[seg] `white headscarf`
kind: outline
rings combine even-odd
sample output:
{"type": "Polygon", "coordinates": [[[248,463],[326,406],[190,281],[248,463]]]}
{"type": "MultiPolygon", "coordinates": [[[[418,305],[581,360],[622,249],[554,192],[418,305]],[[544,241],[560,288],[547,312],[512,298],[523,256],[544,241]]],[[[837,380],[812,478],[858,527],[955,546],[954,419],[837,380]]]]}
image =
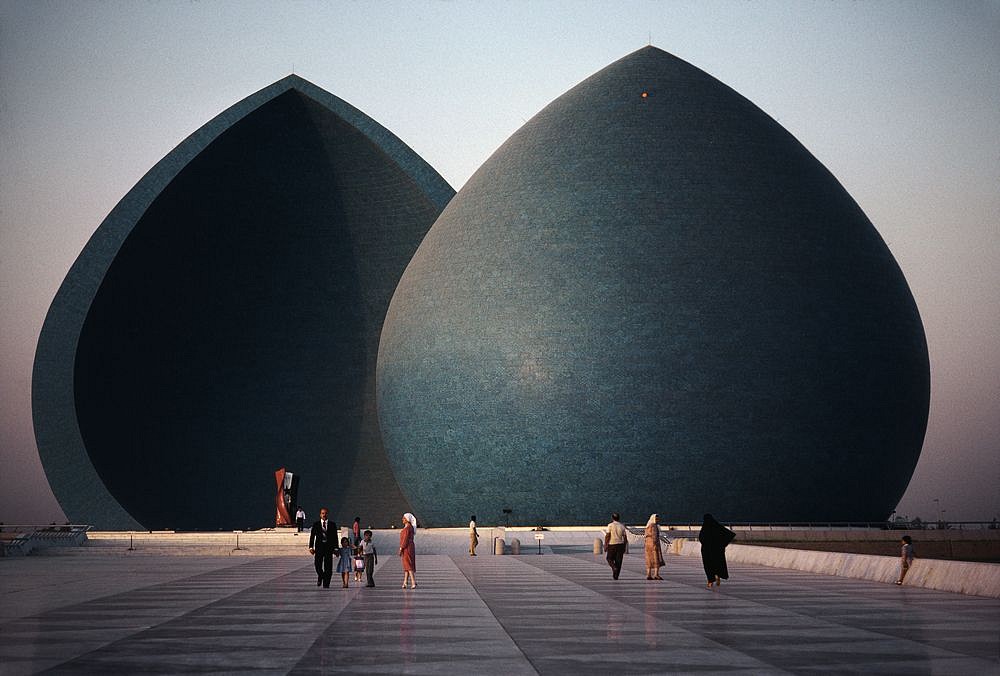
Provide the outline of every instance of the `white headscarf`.
{"type": "Polygon", "coordinates": [[[656,521],[658,514],[654,513],[655,514],[651,514],[646,524],[647,527],[651,525],[657,525],[656,521]]]}
{"type": "Polygon", "coordinates": [[[408,512],[403,515],[404,520],[405,520],[411,524],[414,530],[414,535],[417,527],[417,520],[415,516],[411,513],[408,512]]]}

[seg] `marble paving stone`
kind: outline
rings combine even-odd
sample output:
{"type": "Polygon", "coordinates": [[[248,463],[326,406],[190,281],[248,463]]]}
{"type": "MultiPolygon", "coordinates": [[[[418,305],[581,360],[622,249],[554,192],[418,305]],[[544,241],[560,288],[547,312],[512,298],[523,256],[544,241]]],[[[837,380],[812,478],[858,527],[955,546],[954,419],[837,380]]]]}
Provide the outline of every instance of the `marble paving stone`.
{"type": "Polygon", "coordinates": [[[377,588],[316,588],[311,557],[188,559],[184,557],[147,556],[140,566],[114,558],[32,557],[0,561],[0,674],[61,673],[284,673],[464,674],[717,673],[777,674],[781,673],[1000,674],[1000,604],[997,600],[745,565],[731,566],[731,579],[718,589],[706,590],[699,560],[669,556],[662,581],[647,581],[641,555],[629,554],[620,580],[614,581],[604,560],[581,549],[541,555],[467,557],[454,554],[418,555],[417,590],[401,590],[399,558],[384,555],[376,574],[377,588]],[[76,571],[81,573],[81,590],[72,581],[76,571]]]}
{"type": "MultiPolygon", "coordinates": [[[[919,646],[884,635],[877,625],[871,627],[871,613],[843,612],[834,621],[843,623],[833,628],[823,615],[825,605],[830,601],[821,594],[814,594],[813,603],[809,607],[814,617],[801,614],[800,599],[812,593],[807,589],[793,587],[789,589],[778,581],[772,579],[766,591],[767,598],[785,613],[785,628],[774,622],[766,622],[769,631],[781,636],[791,626],[800,627],[807,625],[823,628],[827,634],[858,643],[865,634],[879,636],[877,653],[881,651],[904,656],[916,649],[928,657],[948,663],[956,656],[952,650],[935,650],[935,641],[926,641],[919,646]],[[849,619],[864,626],[859,627],[851,626],[849,619]]],[[[730,624],[731,614],[719,615],[715,604],[705,604],[698,617],[690,617],[685,621],[682,613],[678,621],[686,626],[706,635],[718,634],[720,642],[739,647],[744,642],[732,640],[738,634],[730,624]]],[[[796,657],[797,650],[778,648],[769,650],[758,642],[742,645],[742,650],[778,667],[796,670],[803,667],[802,659],[796,657]]],[[[759,624],[760,614],[756,608],[757,602],[747,603],[745,599],[736,597],[726,603],[727,608],[744,602],[745,606],[739,614],[739,627],[745,628],[759,624]]],[[[993,660],[995,665],[996,639],[979,630],[976,649],[964,654],[978,654],[993,650],[993,660]]],[[[814,644],[805,662],[837,663],[829,651],[824,653],[820,645],[814,644]]],[[[855,600],[862,603],[867,602],[866,593],[887,586],[870,583],[863,583],[859,586],[855,584],[855,600]]],[[[702,578],[692,577],[688,571],[681,571],[683,579],[690,584],[697,584],[698,593],[711,596],[720,595],[718,591],[705,591],[702,578]]],[[[580,578],[571,572],[572,566],[565,560],[548,562],[545,569],[580,578]]],[[[670,588],[671,576],[668,572],[666,581],[662,583],[640,580],[651,589],[666,589],[670,590],[664,597],[676,595],[679,590],[670,588]]],[[[742,579],[741,585],[751,588],[755,585],[753,576],[742,579]]],[[[854,659],[850,654],[843,659],[844,666],[849,668],[854,659]]],[[[604,586],[616,584],[610,580],[610,575],[605,574],[605,581],[598,584],[604,586]]],[[[846,600],[832,595],[833,604],[842,603],[846,600]]],[[[636,561],[629,566],[642,570],[641,563],[636,561]]],[[[725,590],[732,592],[731,585],[723,585],[725,590]]],[[[576,557],[583,559],[593,562],[592,557],[576,557]]],[[[628,601],[630,595],[622,595],[622,599],[628,601]]],[[[994,619],[992,626],[995,630],[998,621],[994,619]]],[[[824,580],[818,579],[819,586],[823,586],[824,580]]],[[[676,566],[669,572],[677,573],[676,566]]],[[[677,615],[666,611],[669,616],[677,615]]],[[[688,564],[680,563],[680,568],[688,564]]],[[[882,661],[892,661],[891,657],[882,661]]],[[[534,561],[528,557],[529,564],[534,561]]]]}
{"type": "Polygon", "coordinates": [[[477,591],[448,556],[419,556],[417,575],[418,589],[399,589],[402,573],[398,558],[388,559],[377,573],[380,586],[362,591],[336,622],[312,646],[292,672],[298,674],[345,672],[400,673],[427,673],[528,674],[536,673],[479,597],[477,591]]]}
{"type": "Polygon", "coordinates": [[[484,561],[460,560],[459,564],[507,631],[540,673],[611,670],[662,672],[672,670],[687,671],[708,668],[719,670],[741,668],[766,672],[768,665],[691,633],[680,627],[645,616],[587,586],[624,586],[611,580],[607,565],[596,566],[590,561],[552,555],[517,557],[521,570],[516,572],[504,558],[484,561]],[[563,572],[574,569],[573,578],[552,573],[550,567],[563,572]]]}
{"type": "Polygon", "coordinates": [[[917,641],[923,644],[987,659],[995,659],[997,655],[997,641],[983,640],[984,635],[979,624],[985,620],[994,628],[1000,615],[996,600],[977,597],[965,597],[965,602],[956,605],[954,595],[829,576],[811,576],[804,574],[776,577],[773,569],[753,568],[748,570],[738,586],[724,584],[725,593],[738,599],[765,605],[785,613],[791,612],[866,632],[917,641]]]}

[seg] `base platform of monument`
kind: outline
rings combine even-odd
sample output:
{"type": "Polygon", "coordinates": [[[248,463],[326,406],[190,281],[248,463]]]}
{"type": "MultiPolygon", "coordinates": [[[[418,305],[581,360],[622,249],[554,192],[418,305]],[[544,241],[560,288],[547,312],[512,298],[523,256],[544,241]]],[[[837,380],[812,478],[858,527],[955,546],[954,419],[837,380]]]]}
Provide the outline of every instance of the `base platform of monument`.
{"type": "MultiPolygon", "coordinates": [[[[286,534],[292,554],[254,555],[251,537],[245,555],[168,554],[133,538],[133,552],[121,552],[126,541],[116,539],[104,556],[82,547],[74,554],[0,558],[0,673],[166,672],[539,674],[737,672],[757,674],[822,671],[878,673],[997,673],[1000,668],[1000,600],[735,562],[730,565],[731,579],[707,591],[699,557],[667,555],[662,581],[647,580],[640,548],[627,555],[620,580],[613,580],[605,560],[585,547],[592,533],[546,533],[539,556],[531,532],[505,533],[522,541],[521,556],[491,555],[488,529],[482,529],[479,556],[468,557],[464,531],[418,531],[417,588],[403,590],[394,532],[380,531],[376,540],[380,557],[373,589],[353,582],[344,590],[337,576],[329,590],[318,586],[305,535],[286,534]]],[[[217,534],[225,547],[235,548],[235,534],[217,534]]]]}

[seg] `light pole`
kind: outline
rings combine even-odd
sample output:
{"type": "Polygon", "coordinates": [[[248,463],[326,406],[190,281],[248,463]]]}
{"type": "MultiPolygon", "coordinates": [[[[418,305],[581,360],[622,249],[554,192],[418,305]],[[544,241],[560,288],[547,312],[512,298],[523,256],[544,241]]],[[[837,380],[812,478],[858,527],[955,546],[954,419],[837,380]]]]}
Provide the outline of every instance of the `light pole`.
{"type": "Polygon", "coordinates": [[[938,523],[940,524],[942,520],[942,512],[940,508],[940,500],[936,498],[932,500],[934,502],[936,506],[936,510],[938,514],[938,523]]]}

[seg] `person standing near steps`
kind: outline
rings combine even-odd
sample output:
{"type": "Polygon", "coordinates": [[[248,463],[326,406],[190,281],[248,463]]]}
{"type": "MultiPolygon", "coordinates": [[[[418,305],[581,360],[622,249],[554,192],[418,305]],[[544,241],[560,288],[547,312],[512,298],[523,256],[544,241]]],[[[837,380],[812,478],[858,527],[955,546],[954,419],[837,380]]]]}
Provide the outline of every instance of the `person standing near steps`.
{"type": "Polygon", "coordinates": [[[362,535],[361,522],[360,517],[355,516],[352,526],[352,530],[351,541],[352,545],[356,547],[360,545],[362,539],[362,535]]]}
{"type": "Polygon", "coordinates": [[[472,514],[469,526],[470,545],[469,550],[470,556],[476,556],[475,550],[478,544],[478,533],[476,525],[476,516],[472,514]]]}
{"type": "Polygon", "coordinates": [[[905,534],[900,541],[901,547],[900,569],[899,576],[895,584],[902,585],[906,575],[912,565],[915,555],[911,536],[905,534]]]}

